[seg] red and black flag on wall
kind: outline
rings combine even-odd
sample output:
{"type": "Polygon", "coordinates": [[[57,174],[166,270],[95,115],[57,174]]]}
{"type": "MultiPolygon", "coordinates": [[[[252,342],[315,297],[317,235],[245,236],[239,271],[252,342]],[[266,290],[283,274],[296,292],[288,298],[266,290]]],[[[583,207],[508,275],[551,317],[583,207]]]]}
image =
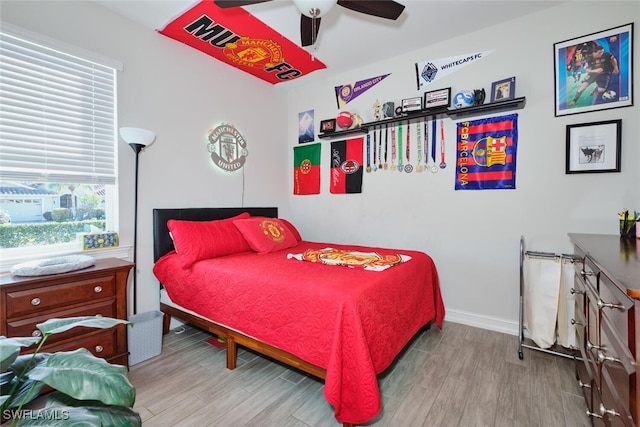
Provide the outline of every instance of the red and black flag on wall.
{"type": "Polygon", "coordinates": [[[455,190],[511,189],[516,189],[516,160],[518,135],[517,130],[517,114],[509,115],[478,120],[461,122],[457,124],[457,149],[455,190]]]}
{"type": "Polygon", "coordinates": [[[294,195],[320,194],[320,165],[321,143],[315,144],[309,144],[302,146],[294,147],[294,195]]]}
{"type": "Polygon", "coordinates": [[[330,175],[330,192],[334,194],[357,193],[362,193],[363,167],[363,137],[340,141],[335,141],[331,143],[330,161],[331,168],[330,175]]]}

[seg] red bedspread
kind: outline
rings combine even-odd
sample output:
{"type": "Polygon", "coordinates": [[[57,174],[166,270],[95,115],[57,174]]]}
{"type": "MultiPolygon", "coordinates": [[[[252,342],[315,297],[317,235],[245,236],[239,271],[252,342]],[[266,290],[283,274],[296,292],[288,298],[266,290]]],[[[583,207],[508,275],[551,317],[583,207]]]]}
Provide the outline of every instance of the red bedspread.
{"type": "Polygon", "coordinates": [[[437,271],[431,258],[422,252],[341,245],[303,241],[287,250],[260,255],[250,252],[196,262],[189,270],[182,269],[174,252],[159,259],[153,269],[172,301],[218,323],[284,350],[326,370],[324,395],[328,402],[334,406],[336,419],[341,422],[361,424],[375,417],[380,410],[381,402],[376,375],[386,369],[414,334],[432,319],[441,328],[445,311],[440,292],[437,271]],[[320,249],[328,246],[352,250],[370,251],[375,250],[381,253],[401,253],[413,257],[410,261],[379,272],[324,265],[287,259],[287,253],[300,253],[307,249],[320,249]]]}

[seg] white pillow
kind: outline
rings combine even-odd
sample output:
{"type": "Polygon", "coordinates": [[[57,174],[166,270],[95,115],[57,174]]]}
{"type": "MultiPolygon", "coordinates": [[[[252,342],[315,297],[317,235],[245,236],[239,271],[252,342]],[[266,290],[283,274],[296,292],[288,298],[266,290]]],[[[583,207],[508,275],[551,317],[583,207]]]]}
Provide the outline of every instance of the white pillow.
{"type": "Polygon", "coordinates": [[[15,265],[9,271],[16,276],[40,276],[45,275],[58,274],[81,269],[89,267],[95,264],[95,258],[85,255],[70,255],[31,261],[15,265]]]}

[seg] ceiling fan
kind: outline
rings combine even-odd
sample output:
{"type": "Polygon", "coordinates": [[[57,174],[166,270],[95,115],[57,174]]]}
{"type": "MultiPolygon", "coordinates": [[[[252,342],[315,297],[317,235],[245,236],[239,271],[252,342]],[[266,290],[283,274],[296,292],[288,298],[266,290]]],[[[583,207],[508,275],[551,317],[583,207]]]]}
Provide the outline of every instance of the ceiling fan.
{"type": "MultiPolygon", "coordinates": [[[[335,4],[365,14],[393,20],[396,20],[404,10],[405,6],[392,0],[292,0],[301,13],[301,42],[302,46],[309,46],[315,43],[320,25],[321,19],[335,4]]],[[[214,3],[221,8],[227,8],[243,6],[267,2],[273,0],[214,0],[214,3]]]]}

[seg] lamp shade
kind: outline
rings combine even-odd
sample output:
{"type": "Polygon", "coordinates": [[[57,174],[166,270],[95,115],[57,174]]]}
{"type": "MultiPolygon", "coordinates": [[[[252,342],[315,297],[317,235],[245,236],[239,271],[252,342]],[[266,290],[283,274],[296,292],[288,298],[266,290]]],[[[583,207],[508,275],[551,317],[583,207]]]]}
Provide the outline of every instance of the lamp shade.
{"type": "Polygon", "coordinates": [[[139,128],[129,127],[123,127],[119,129],[120,136],[123,140],[130,145],[133,144],[141,146],[146,146],[152,143],[156,138],[156,134],[151,131],[139,128]]]}
{"type": "Polygon", "coordinates": [[[313,18],[319,18],[325,15],[337,3],[337,0],[293,0],[293,2],[302,14],[308,17],[313,18]]]}

